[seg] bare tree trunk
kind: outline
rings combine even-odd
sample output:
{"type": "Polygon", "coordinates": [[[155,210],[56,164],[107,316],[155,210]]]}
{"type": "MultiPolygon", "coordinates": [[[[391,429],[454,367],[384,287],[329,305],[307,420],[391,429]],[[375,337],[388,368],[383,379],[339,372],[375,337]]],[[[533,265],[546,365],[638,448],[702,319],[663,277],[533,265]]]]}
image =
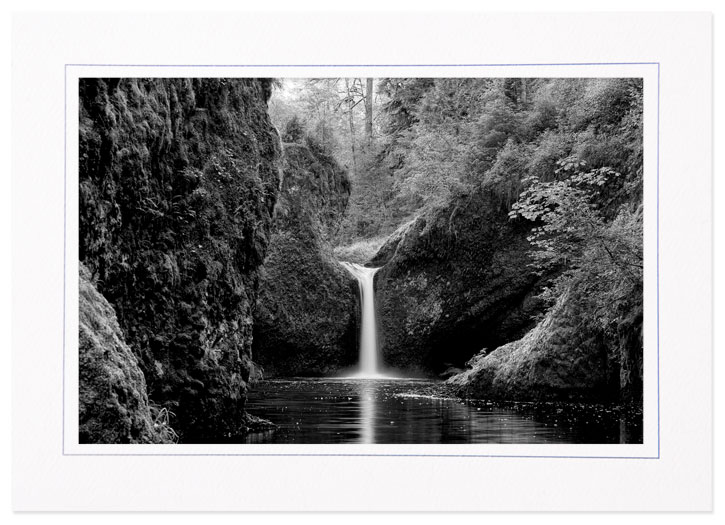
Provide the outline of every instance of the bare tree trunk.
{"type": "Polygon", "coordinates": [[[347,93],[348,105],[348,116],[350,131],[350,138],[352,158],[353,168],[353,177],[357,175],[357,163],[355,143],[356,142],[353,110],[354,106],[354,99],[350,84],[349,79],[345,77],[345,84],[347,93]]]}
{"type": "Polygon", "coordinates": [[[326,146],[327,146],[327,138],[326,134],[327,120],[327,104],[325,103],[322,110],[322,124],[321,128],[322,140],[322,144],[326,146]]]}
{"type": "Polygon", "coordinates": [[[367,141],[367,145],[371,147],[373,140],[373,78],[367,78],[366,81],[365,104],[365,128],[367,141]]]}
{"type": "Polygon", "coordinates": [[[528,93],[527,92],[527,80],[529,79],[523,78],[521,79],[522,93],[522,99],[523,105],[526,105],[528,101],[527,98],[528,93]]]}

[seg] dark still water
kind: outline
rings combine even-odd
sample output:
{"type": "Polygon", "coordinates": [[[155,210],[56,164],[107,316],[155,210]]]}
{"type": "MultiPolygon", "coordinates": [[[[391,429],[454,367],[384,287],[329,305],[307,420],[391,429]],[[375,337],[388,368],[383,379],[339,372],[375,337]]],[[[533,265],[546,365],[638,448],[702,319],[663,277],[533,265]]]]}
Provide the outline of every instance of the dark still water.
{"type": "Polygon", "coordinates": [[[256,385],[250,393],[247,408],[251,414],[270,420],[278,427],[273,430],[253,433],[247,437],[247,443],[382,443],[387,444],[404,443],[642,443],[641,414],[629,414],[611,406],[570,403],[495,403],[459,400],[448,393],[445,384],[423,380],[351,379],[325,379],[266,380],[256,385]]]}

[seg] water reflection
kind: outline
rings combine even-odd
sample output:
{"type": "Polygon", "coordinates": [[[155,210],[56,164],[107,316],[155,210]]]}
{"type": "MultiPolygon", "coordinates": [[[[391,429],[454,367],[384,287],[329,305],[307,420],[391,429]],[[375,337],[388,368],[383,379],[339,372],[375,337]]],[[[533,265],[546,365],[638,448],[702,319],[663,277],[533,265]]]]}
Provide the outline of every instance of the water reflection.
{"type": "Polygon", "coordinates": [[[627,414],[614,407],[567,403],[519,403],[501,404],[478,402],[463,402],[446,393],[443,385],[427,381],[352,379],[331,379],[274,380],[262,382],[250,395],[248,406],[250,413],[270,420],[279,426],[275,431],[251,434],[245,441],[252,443],[621,443],[637,443],[642,441],[641,414],[627,414]]]}
{"type": "Polygon", "coordinates": [[[360,413],[361,438],[360,441],[367,444],[375,443],[375,420],[376,416],[375,405],[376,405],[374,397],[375,393],[374,382],[367,380],[360,383],[360,391],[359,395],[361,408],[360,413]]]}

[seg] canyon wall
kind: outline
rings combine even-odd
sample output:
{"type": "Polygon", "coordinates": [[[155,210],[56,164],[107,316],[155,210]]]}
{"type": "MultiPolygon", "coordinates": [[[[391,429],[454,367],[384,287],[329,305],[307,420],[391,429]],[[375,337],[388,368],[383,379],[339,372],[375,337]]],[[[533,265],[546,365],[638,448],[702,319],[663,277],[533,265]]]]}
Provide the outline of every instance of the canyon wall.
{"type": "MultiPolygon", "coordinates": [[[[201,442],[244,435],[251,423],[244,410],[248,383],[256,372],[251,358],[252,312],[256,299],[259,268],[265,256],[271,233],[273,209],[280,184],[281,156],[279,136],[268,118],[267,104],[272,88],[271,81],[260,79],[80,79],[79,195],[80,221],[80,259],[99,291],[114,308],[126,343],[132,349],[145,378],[149,399],[170,413],[170,424],[183,442],[201,442]]],[[[82,388],[93,388],[93,382],[81,376],[82,388]]]]}

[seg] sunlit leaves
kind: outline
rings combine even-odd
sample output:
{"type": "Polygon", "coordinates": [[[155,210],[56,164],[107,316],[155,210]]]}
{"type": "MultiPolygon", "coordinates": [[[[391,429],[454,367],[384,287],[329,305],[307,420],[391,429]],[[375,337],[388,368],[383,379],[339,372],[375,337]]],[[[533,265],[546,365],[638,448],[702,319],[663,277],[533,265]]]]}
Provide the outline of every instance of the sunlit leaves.
{"type": "Polygon", "coordinates": [[[596,199],[602,186],[613,179],[619,177],[618,173],[607,167],[584,171],[587,163],[575,157],[567,157],[557,162],[556,173],[558,180],[543,183],[536,175],[522,180],[526,187],[519,196],[519,200],[512,205],[509,215],[512,219],[521,217],[535,223],[528,238],[535,248],[533,254],[537,264],[543,267],[559,264],[570,266],[576,263],[586,249],[588,243],[601,237],[601,233],[606,227],[604,219],[597,206],[596,199]]]}
{"type": "Polygon", "coordinates": [[[542,270],[557,266],[565,270],[548,291],[549,297],[555,297],[573,286],[586,295],[591,318],[605,330],[617,322],[620,308],[641,294],[643,267],[642,244],[642,206],[633,212],[623,208],[612,222],[607,222],[596,204],[602,189],[621,175],[609,167],[587,170],[586,163],[575,157],[568,157],[557,162],[556,180],[544,183],[537,177],[530,177],[524,180],[526,187],[509,213],[511,219],[523,218],[534,223],[527,240],[532,244],[534,264],[542,270]]]}

